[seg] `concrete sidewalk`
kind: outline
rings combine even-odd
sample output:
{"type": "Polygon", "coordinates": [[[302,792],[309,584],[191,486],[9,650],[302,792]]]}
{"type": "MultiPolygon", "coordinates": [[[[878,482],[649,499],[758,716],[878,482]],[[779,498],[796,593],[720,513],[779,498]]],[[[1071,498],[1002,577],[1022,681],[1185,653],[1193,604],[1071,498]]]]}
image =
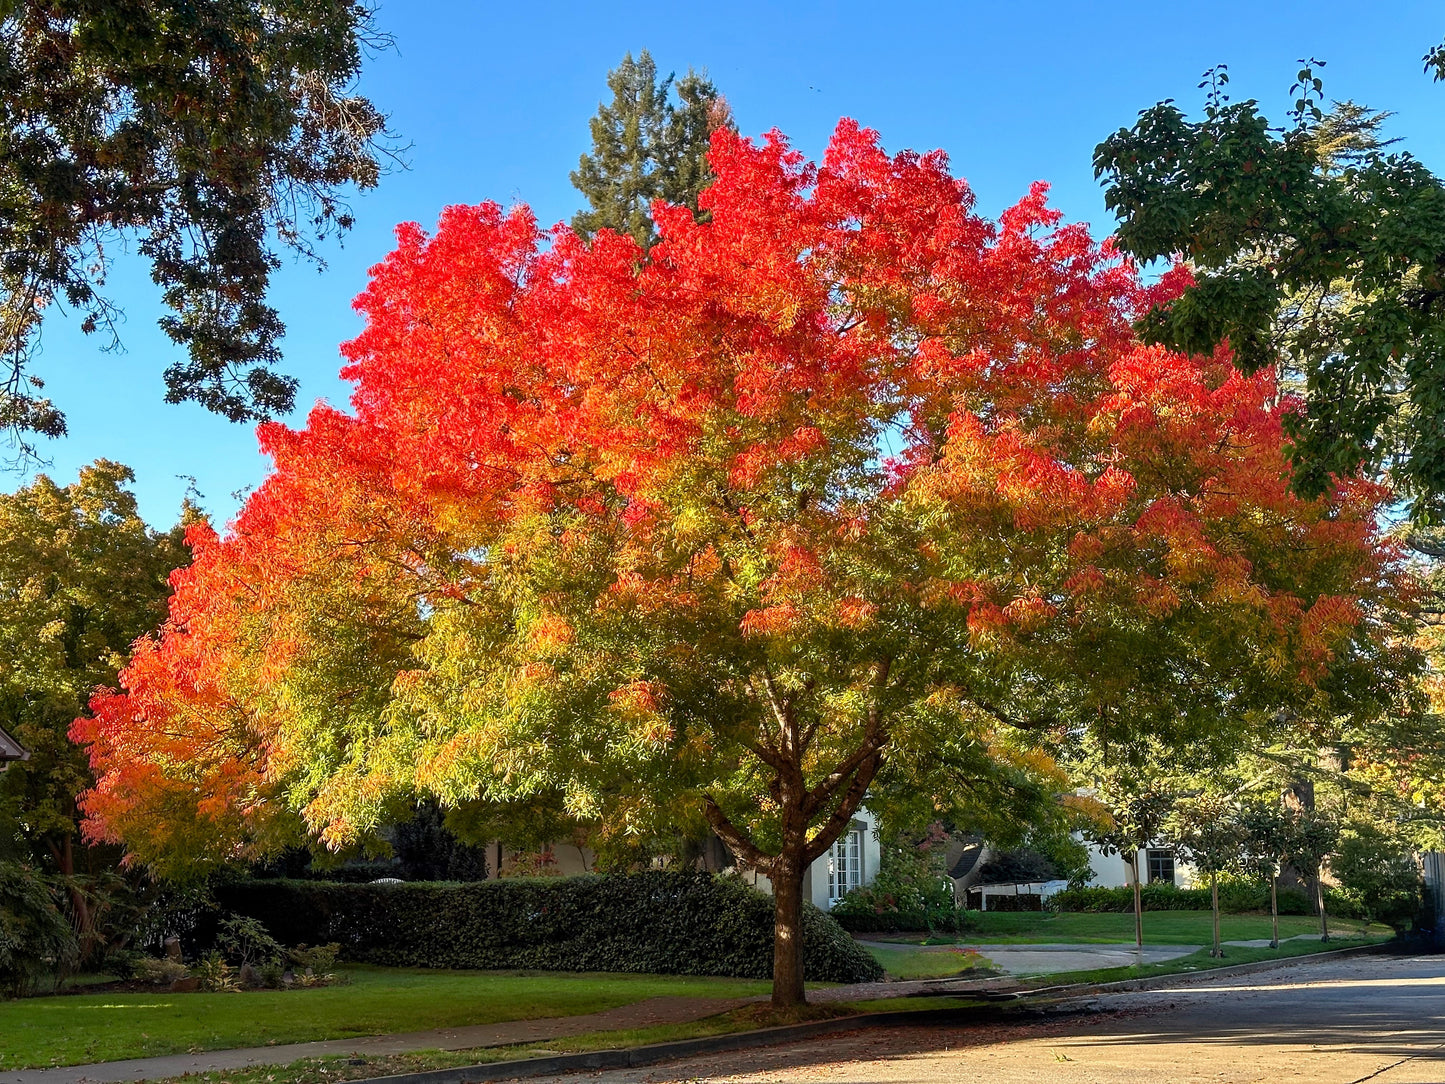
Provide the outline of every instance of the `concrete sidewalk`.
{"type": "MultiPolygon", "coordinates": [[[[1204,945],[1172,945],[1146,944],[1141,951],[1132,943],[977,944],[960,942],[956,944],[907,946],[926,952],[948,953],[961,948],[979,953],[998,969],[1011,976],[1033,976],[1108,968],[1165,963],[1199,951],[1204,945]]],[[[1225,947],[1266,947],[1269,943],[1268,939],[1223,941],[1225,947]]],[[[1319,941],[1319,934],[1300,934],[1281,941],[1319,941]]],[[[901,948],[906,942],[862,941],[886,948],[901,948]]],[[[1342,942],[1343,948],[1352,942],[1342,942]]]]}
{"type": "Polygon", "coordinates": [[[460,1050],[534,1042],[592,1032],[638,1028],[695,1021],[736,1008],[756,999],[657,997],[592,1014],[516,1021],[408,1033],[229,1050],[221,1050],[46,1069],[0,1070],[0,1084],[114,1084],[261,1065],[290,1063],[301,1059],[334,1055],[360,1057],[389,1055],[422,1050],[460,1050]]]}

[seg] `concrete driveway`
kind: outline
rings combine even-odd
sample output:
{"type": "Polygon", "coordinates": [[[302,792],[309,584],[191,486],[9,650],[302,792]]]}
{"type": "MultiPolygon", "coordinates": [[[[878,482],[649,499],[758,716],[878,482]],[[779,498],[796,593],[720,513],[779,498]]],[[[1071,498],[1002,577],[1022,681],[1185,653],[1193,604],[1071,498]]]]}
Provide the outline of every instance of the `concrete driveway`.
{"type": "Polygon", "coordinates": [[[1141,951],[1133,945],[1107,944],[1031,944],[1027,945],[980,945],[967,947],[983,955],[998,968],[1011,975],[1036,975],[1167,962],[1195,952],[1201,946],[1145,945],[1141,951]]]}
{"type": "Polygon", "coordinates": [[[1189,979],[1170,989],[1099,997],[1076,1006],[1089,1012],[1016,1025],[863,1031],[796,1044],[697,1059],[652,1068],[588,1075],[601,1084],[658,1084],[681,1081],[738,1084],[955,1084],[1236,1084],[1283,1081],[1324,1084],[1440,1084],[1445,1080],[1445,956],[1402,958],[1369,956],[1292,966],[1230,979],[1189,979]]]}

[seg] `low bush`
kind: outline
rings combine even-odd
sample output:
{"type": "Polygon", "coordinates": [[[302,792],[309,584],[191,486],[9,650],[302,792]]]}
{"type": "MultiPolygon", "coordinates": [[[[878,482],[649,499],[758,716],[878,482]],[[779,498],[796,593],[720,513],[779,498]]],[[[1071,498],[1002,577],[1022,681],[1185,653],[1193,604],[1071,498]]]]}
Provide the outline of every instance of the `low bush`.
{"type": "Polygon", "coordinates": [[[1340,886],[1331,892],[1327,905],[1343,915],[1386,923],[1398,931],[1407,929],[1422,907],[1422,885],[1418,868],[1408,844],[1395,836],[1371,824],[1354,824],[1343,834],[1337,853],[1331,860],[1331,869],[1340,886]]]}
{"type": "MultiPolygon", "coordinates": [[[[338,944],[345,959],[384,965],[446,968],[632,972],[770,978],[773,950],[772,899],[736,878],[702,873],[651,871],[645,873],[564,878],[494,880],[459,884],[433,883],[362,885],[290,880],[243,881],[216,889],[217,901],[230,912],[259,919],[274,939],[287,944],[338,944]]],[[[834,920],[805,904],[803,927],[805,977],[813,981],[852,982],[881,978],[881,967],[834,920]]]]}
{"type": "MultiPolygon", "coordinates": [[[[1133,912],[1132,887],[1093,887],[1067,889],[1052,896],[1048,902],[1049,909],[1059,911],[1084,912],[1133,912]]],[[[1144,910],[1211,910],[1211,891],[1206,887],[1182,889],[1166,882],[1142,886],[1141,899],[1144,910]]],[[[1222,876],[1220,884],[1220,909],[1226,913],[1269,912],[1269,891],[1267,883],[1222,876]]],[[[1302,889],[1287,887],[1278,890],[1279,913],[1283,915],[1302,915],[1311,913],[1313,909],[1308,895],[1302,889]]],[[[996,909],[991,899],[989,908],[996,909]]]]}
{"type": "Polygon", "coordinates": [[[171,983],[189,976],[189,969],[182,963],[168,959],[160,959],[148,957],[141,957],[133,961],[132,976],[136,981],[159,985],[171,983]]]}
{"type": "Polygon", "coordinates": [[[25,995],[42,976],[57,974],[76,960],[79,948],[70,924],[58,904],[55,884],[21,864],[0,861],[0,997],[25,995]]]}
{"type": "Polygon", "coordinates": [[[841,911],[836,907],[828,913],[845,930],[854,933],[939,931],[961,934],[971,927],[965,909],[936,909],[928,911],[903,911],[893,910],[871,911],[841,911]]]}
{"type": "Polygon", "coordinates": [[[1307,915],[1313,913],[1313,906],[1308,894],[1302,889],[1293,887],[1279,889],[1277,895],[1278,912],[1282,915],[1307,915]]]}
{"type": "MultiPolygon", "coordinates": [[[[1074,889],[1066,889],[1051,896],[1048,904],[1052,910],[1074,912],[1132,912],[1134,906],[1133,891],[1129,886],[1113,887],[1093,886],[1074,889]]],[[[1211,910],[1211,895],[1208,889],[1180,889],[1171,883],[1156,883],[1141,887],[1141,902],[1144,910],[1211,910]]]]}
{"type": "Polygon", "coordinates": [[[1045,909],[1042,895],[1031,893],[1023,893],[1018,895],[990,895],[987,899],[987,912],[1040,912],[1045,909]]]}

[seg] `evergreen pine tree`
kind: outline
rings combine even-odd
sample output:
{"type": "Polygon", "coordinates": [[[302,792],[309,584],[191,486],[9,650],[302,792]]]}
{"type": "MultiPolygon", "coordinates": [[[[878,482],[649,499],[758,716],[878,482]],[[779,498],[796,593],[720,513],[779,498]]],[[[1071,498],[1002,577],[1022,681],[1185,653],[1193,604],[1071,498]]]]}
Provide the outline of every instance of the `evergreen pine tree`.
{"type": "Polygon", "coordinates": [[[580,157],[579,168],[571,174],[572,183],[586,197],[591,209],[577,212],[572,221],[573,228],[588,239],[603,227],[629,233],[646,248],[656,239],[649,207],[655,198],[690,207],[696,214],[698,193],[713,179],[706,160],[711,132],[722,124],[732,125],[728,106],[709,79],[691,70],[679,81],[671,74],[659,81],[655,63],[646,49],[634,60],[630,52],[607,79],[614,96],[611,105],[603,103],[590,123],[593,151],[580,157]]]}

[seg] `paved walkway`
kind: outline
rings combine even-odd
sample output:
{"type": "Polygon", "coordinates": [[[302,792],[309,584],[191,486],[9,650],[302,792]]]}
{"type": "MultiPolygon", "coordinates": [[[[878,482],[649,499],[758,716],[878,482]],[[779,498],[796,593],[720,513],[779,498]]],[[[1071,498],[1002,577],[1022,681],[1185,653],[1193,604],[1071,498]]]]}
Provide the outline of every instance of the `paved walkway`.
{"type": "Polygon", "coordinates": [[[112,1084],[269,1064],[285,1064],[306,1058],[334,1055],[360,1057],[389,1055],[421,1050],[458,1050],[527,1043],[598,1031],[640,1028],[663,1024],[691,1022],[738,1007],[751,999],[724,998],[656,997],[593,1014],[508,1022],[399,1034],[184,1054],[38,1070],[0,1070],[0,1084],[112,1084]]]}

